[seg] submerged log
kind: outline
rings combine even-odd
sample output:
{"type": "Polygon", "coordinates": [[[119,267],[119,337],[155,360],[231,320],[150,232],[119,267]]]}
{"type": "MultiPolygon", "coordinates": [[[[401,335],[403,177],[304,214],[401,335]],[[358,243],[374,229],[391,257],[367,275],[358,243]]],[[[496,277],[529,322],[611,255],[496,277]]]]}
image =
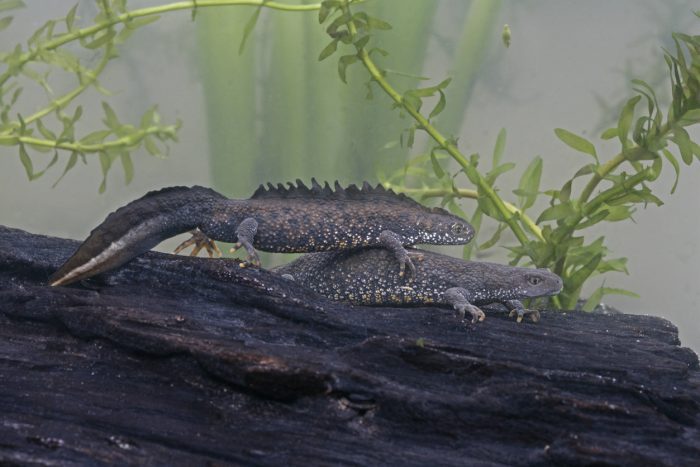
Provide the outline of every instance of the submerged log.
{"type": "Polygon", "coordinates": [[[0,464],[156,464],[179,465],[235,463],[261,465],[313,464],[392,465],[531,465],[536,464],[697,465],[700,454],[700,373],[696,354],[679,344],[677,329],[668,321],[651,316],[545,311],[539,323],[516,323],[505,314],[493,313],[476,326],[458,322],[449,310],[434,308],[365,308],[331,302],[267,271],[239,267],[233,260],[225,271],[209,266],[213,260],[149,253],[114,271],[72,287],[47,287],[47,279],[76,247],[78,243],[0,227],[0,464]]]}

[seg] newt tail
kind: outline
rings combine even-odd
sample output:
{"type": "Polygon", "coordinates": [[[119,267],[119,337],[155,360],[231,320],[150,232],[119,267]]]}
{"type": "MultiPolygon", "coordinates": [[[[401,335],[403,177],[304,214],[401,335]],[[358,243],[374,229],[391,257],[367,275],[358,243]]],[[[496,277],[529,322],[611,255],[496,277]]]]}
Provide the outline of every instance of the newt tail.
{"type": "Polygon", "coordinates": [[[50,279],[51,286],[66,285],[117,267],[152,248],[162,241],[178,234],[198,229],[206,239],[233,243],[246,249],[250,260],[258,264],[256,249],[274,252],[312,252],[353,249],[364,246],[384,246],[399,262],[401,274],[407,265],[413,272],[414,266],[403,246],[422,243],[435,244],[466,244],[474,236],[474,230],[466,221],[440,208],[428,208],[401,194],[385,189],[380,185],[373,187],[365,182],[361,188],[354,185],[343,188],[336,182],[335,187],[321,186],[313,179],[310,188],[297,179],[297,184],[260,186],[250,199],[230,199],[209,188],[199,187],[171,187],[149,193],[112,213],[95,229],[73,255],[50,279]]]}

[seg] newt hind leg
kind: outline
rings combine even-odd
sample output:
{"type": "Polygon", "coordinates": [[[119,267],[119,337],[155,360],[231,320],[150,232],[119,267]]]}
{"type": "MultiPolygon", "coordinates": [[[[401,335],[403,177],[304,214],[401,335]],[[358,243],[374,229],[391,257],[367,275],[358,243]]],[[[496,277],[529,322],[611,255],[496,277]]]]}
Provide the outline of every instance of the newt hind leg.
{"type": "Polygon", "coordinates": [[[260,267],[261,263],[259,258],[253,246],[254,237],[257,232],[258,222],[253,218],[245,218],[238,226],[236,230],[237,240],[238,240],[230,250],[230,252],[234,252],[243,247],[247,251],[248,255],[246,261],[256,267],[260,267]]]}
{"type": "Polygon", "coordinates": [[[190,253],[190,256],[197,256],[199,252],[204,248],[210,258],[223,256],[215,241],[206,236],[199,228],[197,228],[189,232],[193,235],[189,239],[184,241],[174,249],[174,253],[176,254],[189,247],[195,245],[190,253]]]}

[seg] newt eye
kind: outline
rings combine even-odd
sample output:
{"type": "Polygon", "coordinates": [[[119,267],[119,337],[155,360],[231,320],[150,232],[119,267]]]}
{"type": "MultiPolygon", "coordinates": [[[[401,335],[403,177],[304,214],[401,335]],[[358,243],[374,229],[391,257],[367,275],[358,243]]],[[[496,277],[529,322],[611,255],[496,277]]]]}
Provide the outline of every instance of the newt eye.
{"type": "Polygon", "coordinates": [[[463,225],[459,223],[455,223],[451,225],[451,229],[452,233],[456,234],[460,234],[464,232],[464,230],[465,230],[463,225]]]}
{"type": "Polygon", "coordinates": [[[537,285],[541,283],[542,281],[543,280],[539,277],[535,276],[531,276],[528,278],[528,282],[532,285],[537,285]]]}

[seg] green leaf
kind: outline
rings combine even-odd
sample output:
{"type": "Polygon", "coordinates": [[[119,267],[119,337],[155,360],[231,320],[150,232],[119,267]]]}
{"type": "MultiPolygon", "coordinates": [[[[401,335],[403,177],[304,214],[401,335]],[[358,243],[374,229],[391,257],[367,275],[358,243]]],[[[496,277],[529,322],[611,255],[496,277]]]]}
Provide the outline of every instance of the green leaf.
{"type": "Polygon", "coordinates": [[[402,101],[403,105],[413,109],[419,112],[422,106],[422,102],[421,98],[416,95],[414,90],[406,91],[402,97],[402,101]]]}
{"type": "Polygon", "coordinates": [[[322,1],[319,10],[318,18],[319,24],[323,24],[329,16],[340,4],[339,2],[335,1],[322,1]]]}
{"type": "Polygon", "coordinates": [[[509,163],[505,163],[498,166],[493,169],[487,173],[485,177],[489,184],[493,185],[498,176],[504,173],[513,169],[517,164],[510,162],[509,163]]]}
{"type": "Polygon", "coordinates": [[[572,187],[573,179],[566,181],[565,183],[562,187],[558,194],[557,198],[563,203],[563,202],[567,202],[570,200],[571,196],[572,187]]]}
{"type": "Polygon", "coordinates": [[[594,291],[585,303],[582,309],[583,311],[590,312],[594,310],[600,303],[604,295],[614,294],[625,295],[630,297],[639,298],[639,295],[633,292],[624,289],[604,287],[600,287],[594,291]]]}
{"type": "Polygon", "coordinates": [[[442,90],[438,90],[440,96],[438,102],[429,115],[429,119],[431,119],[436,116],[440,114],[444,109],[446,106],[446,100],[444,92],[442,90]]]}
{"type": "Polygon", "coordinates": [[[70,170],[74,167],[77,162],[78,158],[78,154],[76,152],[72,152],[66,165],[63,172],[53,185],[52,188],[55,188],[68,172],[70,170]]]}
{"type": "Polygon", "coordinates": [[[39,172],[34,174],[34,179],[36,179],[40,177],[48,170],[54,165],[55,165],[58,160],[58,152],[54,150],[54,155],[48,164],[44,168],[44,169],[39,172]]]}
{"type": "Polygon", "coordinates": [[[109,128],[116,131],[121,125],[115,113],[108,103],[102,100],[102,106],[105,114],[105,118],[103,121],[109,128]]]}
{"type": "Polygon", "coordinates": [[[439,161],[438,161],[435,153],[435,149],[433,149],[430,154],[431,163],[433,168],[433,170],[437,178],[442,178],[446,175],[444,171],[440,165],[439,161]]]}
{"type": "MultiPolygon", "coordinates": [[[[480,231],[481,223],[483,217],[483,213],[478,207],[474,213],[469,222],[477,233],[480,231]]],[[[469,260],[472,256],[474,249],[478,247],[477,243],[474,238],[471,242],[463,247],[462,256],[465,259],[469,260]]],[[[466,218],[466,216],[462,215],[461,218],[466,218]]]]}
{"type": "Polygon", "coordinates": [[[346,70],[348,66],[357,62],[359,58],[355,55],[345,55],[340,57],[338,64],[338,72],[340,77],[343,82],[347,84],[346,75],[346,70]]]}
{"type": "Polygon", "coordinates": [[[541,180],[542,166],[542,161],[541,157],[537,156],[533,160],[528,166],[523,173],[520,180],[517,194],[520,198],[520,208],[524,211],[533,205],[537,197],[541,180]]]}
{"type": "Polygon", "coordinates": [[[612,294],[622,295],[634,298],[640,298],[639,294],[636,293],[625,289],[617,288],[613,288],[605,287],[604,290],[605,295],[612,294]]]}
{"type": "Polygon", "coordinates": [[[103,178],[99,188],[99,192],[100,194],[104,193],[106,189],[107,177],[108,172],[111,166],[112,161],[108,154],[103,151],[99,151],[99,159],[103,178]]]}
{"type": "Polygon", "coordinates": [[[495,167],[499,165],[501,159],[504,152],[506,141],[506,129],[502,127],[497,136],[496,142],[494,147],[492,161],[492,167],[495,167]]]}
{"type": "Polygon", "coordinates": [[[511,30],[508,24],[504,24],[504,25],[501,36],[502,40],[503,43],[506,48],[509,48],[511,41],[511,30]]]}
{"type": "Polygon", "coordinates": [[[499,224],[499,225],[495,232],[490,239],[483,243],[479,245],[478,249],[481,251],[488,249],[494,246],[500,239],[501,233],[507,228],[507,224],[499,224]]]}
{"type": "Polygon", "coordinates": [[[144,138],[144,145],[148,153],[153,156],[159,157],[163,156],[160,150],[156,144],[152,139],[152,138],[148,137],[144,138]]]}
{"type": "Polygon", "coordinates": [[[55,134],[44,126],[43,122],[39,119],[37,120],[36,121],[37,127],[39,131],[44,137],[45,138],[49,140],[54,141],[57,139],[55,134]]]}
{"type": "Polygon", "coordinates": [[[681,158],[686,165],[690,165],[692,163],[693,155],[693,151],[690,138],[686,130],[680,127],[675,127],[673,140],[678,147],[681,154],[681,158]]]}
{"type": "Polygon", "coordinates": [[[569,277],[565,284],[564,289],[570,292],[578,291],[582,285],[595,271],[603,256],[602,254],[596,254],[583,266],[578,269],[572,274],[569,277]]]}
{"type": "Polygon", "coordinates": [[[65,21],[67,29],[70,32],[73,28],[74,23],[76,15],[78,4],[76,3],[69,11],[65,18],[65,21]]]}
{"type": "Polygon", "coordinates": [[[359,51],[365,47],[368,43],[370,39],[371,35],[366,35],[355,41],[354,44],[355,48],[359,51]]]}
{"type": "Polygon", "coordinates": [[[576,225],[575,230],[581,230],[587,228],[596,224],[602,221],[606,218],[609,213],[608,209],[602,208],[597,210],[592,214],[588,215],[586,220],[581,222],[576,225]]]}
{"type": "Polygon", "coordinates": [[[500,221],[503,219],[500,212],[490,199],[485,196],[480,195],[478,199],[478,204],[479,208],[482,212],[488,216],[500,221]]]}
{"type": "Polygon", "coordinates": [[[671,192],[672,195],[674,193],[678,184],[680,172],[680,166],[677,160],[671,152],[666,149],[663,149],[662,152],[667,160],[670,162],[674,169],[675,173],[675,179],[671,192]]]}
{"type": "Polygon", "coordinates": [[[13,19],[14,18],[10,16],[6,16],[8,17],[0,18],[0,31],[1,31],[7,28],[11,23],[13,19]]]}
{"type": "Polygon", "coordinates": [[[615,222],[625,220],[631,217],[632,213],[634,212],[633,209],[625,205],[616,205],[611,203],[604,208],[608,210],[608,214],[604,219],[609,222],[615,222]]]}
{"type": "Polygon", "coordinates": [[[609,128],[604,131],[601,135],[601,139],[606,140],[612,139],[616,137],[618,137],[618,128],[614,127],[613,128],[609,128]]]}
{"type": "Polygon", "coordinates": [[[538,225],[542,222],[562,219],[571,216],[575,215],[577,212],[572,203],[570,201],[565,203],[557,204],[546,209],[541,213],[536,222],[538,225]]]}
{"type": "Polygon", "coordinates": [[[588,312],[592,312],[600,303],[604,294],[604,287],[600,287],[594,291],[589,297],[582,308],[583,311],[588,312]]]}
{"type": "Polygon", "coordinates": [[[32,162],[23,144],[20,144],[19,148],[19,152],[20,160],[24,168],[28,178],[30,181],[34,179],[34,171],[32,162]]]}
{"type": "Polygon", "coordinates": [[[415,134],[415,127],[412,127],[407,130],[408,135],[406,145],[408,148],[412,148],[414,144],[415,134]]]}
{"type": "Polygon", "coordinates": [[[106,137],[113,132],[110,130],[98,130],[88,134],[79,141],[81,145],[90,145],[102,143],[106,137]]]}
{"type": "Polygon", "coordinates": [[[614,259],[610,260],[602,261],[601,262],[596,270],[600,273],[611,272],[622,272],[626,274],[630,274],[627,268],[627,258],[622,257],[614,259]]]}
{"type": "Polygon", "coordinates": [[[323,49],[318,58],[318,61],[321,61],[336,52],[338,43],[338,39],[334,39],[323,49]]]}
{"type": "Polygon", "coordinates": [[[369,17],[366,18],[368,26],[372,29],[387,30],[391,30],[392,28],[391,24],[382,20],[372,17],[367,16],[369,17]]]}
{"type": "Polygon", "coordinates": [[[25,4],[23,0],[0,0],[0,11],[4,11],[25,7],[25,4]]]}
{"type": "Polygon", "coordinates": [[[570,147],[576,150],[590,155],[595,158],[596,162],[598,162],[597,154],[594,145],[584,138],[561,128],[558,128],[554,130],[559,139],[570,147]]]}
{"type": "Polygon", "coordinates": [[[244,49],[246,41],[256,25],[262,8],[262,3],[253,13],[245,25],[243,35],[239,47],[238,52],[240,56],[244,49]]]}
{"type": "Polygon", "coordinates": [[[134,172],[134,168],[132,160],[129,152],[125,151],[120,154],[120,158],[124,172],[125,178],[125,183],[126,185],[130,184],[133,179],[134,172]]]}
{"type": "Polygon", "coordinates": [[[632,121],[635,107],[641,98],[641,95],[637,95],[627,101],[620,114],[618,121],[618,136],[623,148],[628,148],[628,136],[632,121]]]}
{"type": "Polygon", "coordinates": [[[115,37],[116,33],[114,30],[108,30],[101,34],[97,37],[91,42],[84,44],[84,48],[85,47],[92,50],[99,48],[108,43],[115,37]]]}

